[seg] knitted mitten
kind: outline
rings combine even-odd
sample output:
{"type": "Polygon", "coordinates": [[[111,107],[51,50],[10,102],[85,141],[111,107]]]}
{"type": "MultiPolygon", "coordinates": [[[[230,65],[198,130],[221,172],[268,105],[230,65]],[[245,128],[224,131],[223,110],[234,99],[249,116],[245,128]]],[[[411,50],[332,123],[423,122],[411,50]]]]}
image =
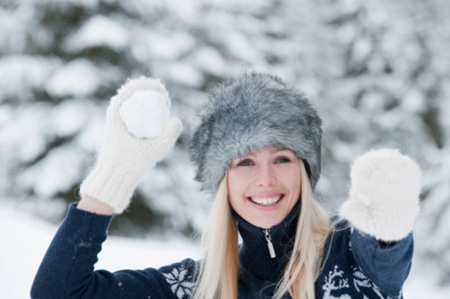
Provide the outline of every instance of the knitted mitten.
{"type": "Polygon", "coordinates": [[[419,209],[418,204],[421,185],[421,172],[419,167],[407,156],[401,154],[396,150],[382,149],[368,152],[355,160],[351,170],[351,184],[349,198],[341,208],[340,215],[350,221],[353,226],[362,232],[373,236],[379,241],[397,241],[403,239],[412,231],[415,219],[419,209]]]}
{"type": "Polygon", "coordinates": [[[122,86],[111,100],[106,114],[105,133],[94,168],[88,176],[82,183],[80,189],[81,196],[88,195],[113,207],[116,213],[121,213],[129,204],[131,197],[145,170],[163,158],[165,154],[174,144],[182,128],[181,120],[174,118],[169,121],[170,101],[168,93],[159,80],[142,77],[128,82],[122,86]]]}

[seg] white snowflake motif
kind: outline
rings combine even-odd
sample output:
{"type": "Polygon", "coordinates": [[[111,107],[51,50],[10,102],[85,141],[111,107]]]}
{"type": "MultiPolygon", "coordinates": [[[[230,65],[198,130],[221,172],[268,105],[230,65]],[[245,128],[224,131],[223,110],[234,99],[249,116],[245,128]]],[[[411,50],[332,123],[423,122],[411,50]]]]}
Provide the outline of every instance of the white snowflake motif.
{"type": "MultiPolygon", "coordinates": [[[[384,297],[381,292],[380,288],[367,277],[364,274],[361,269],[357,266],[353,267],[352,266],[353,276],[353,284],[356,290],[363,295],[363,299],[369,299],[366,294],[363,293],[363,288],[370,289],[378,296],[378,299],[388,299],[403,298],[402,291],[400,291],[399,295],[396,297],[389,297],[391,296],[384,297]]],[[[352,251],[352,244],[350,240],[349,241],[349,250],[352,251]]],[[[351,226],[351,234],[353,234],[354,230],[353,226],[352,228],[351,226]]]]}
{"type": "Polygon", "coordinates": [[[377,295],[379,299],[384,299],[384,297],[381,293],[380,289],[368,278],[367,278],[359,268],[355,267],[354,269],[353,267],[353,275],[354,277],[353,282],[356,290],[360,293],[362,292],[360,288],[371,288],[376,295],[377,295]]]}
{"type": "MultiPolygon", "coordinates": [[[[385,297],[383,296],[379,287],[368,278],[364,275],[364,273],[358,268],[360,267],[353,267],[353,275],[354,277],[353,281],[355,288],[359,293],[363,292],[362,288],[372,289],[373,292],[377,295],[379,299],[394,299],[394,298],[389,296],[385,297]]],[[[402,298],[402,292],[400,292],[399,296],[395,298],[402,298]]],[[[369,298],[364,294],[363,294],[364,298],[369,298]]]]}
{"type": "Polygon", "coordinates": [[[186,269],[182,266],[178,268],[173,268],[170,273],[163,273],[167,281],[171,288],[172,292],[176,295],[178,299],[190,298],[192,295],[192,291],[195,284],[190,280],[186,269]]]}
{"type": "Polygon", "coordinates": [[[325,283],[322,287],[322,288],[325,292],[323,299],[351,299],[351,297],[347,294],[342,295],[339,297],[335,297],[330,293],[333,291],[340,290],[345,288],[349,288],[348,279],[344,278],[342,278],[345,271],[339,270],[339,266],[335,265],[334,270],[329,272],[327,277],[325,279],[325,283]]]}

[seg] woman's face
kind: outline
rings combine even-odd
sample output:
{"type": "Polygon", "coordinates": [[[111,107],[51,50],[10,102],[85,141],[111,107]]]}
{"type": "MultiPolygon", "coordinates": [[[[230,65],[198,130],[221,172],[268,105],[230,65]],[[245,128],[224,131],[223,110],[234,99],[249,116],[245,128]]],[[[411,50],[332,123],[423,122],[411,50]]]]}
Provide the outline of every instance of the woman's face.
{"type": "Polygon", "coordinates": [[[301,173],[300,162],[293,151],[280,147],[265,147],[246,156],[234,159],[228,172],[228,188],[229,200],[232,207],[240,216],[253,225],[264,229],[268,229],[282,222],[299,200],[301,188],[301,173]]]}

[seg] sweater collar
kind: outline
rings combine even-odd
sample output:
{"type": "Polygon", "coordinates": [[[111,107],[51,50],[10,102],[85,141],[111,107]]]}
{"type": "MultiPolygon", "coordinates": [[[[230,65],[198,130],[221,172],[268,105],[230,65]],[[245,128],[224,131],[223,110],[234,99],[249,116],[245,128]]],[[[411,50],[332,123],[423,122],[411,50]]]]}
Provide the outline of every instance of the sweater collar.
{"type": "Polygon", "coordinates": [[[274,283],[277,283],[281,278],[288,261],[293,247],[296,230],[298,216],[300,211],[301,200],[299,200],[287,217],[279,224],[267,230],[255,226],[249,223],[233,211],[233,213],[238,225],[238,229],[243,241],[239,253],[242,270],[248,272],[257,278],[274,283]],[[269,248],[272,245],[275,256],[271,255],[269,248]]]}

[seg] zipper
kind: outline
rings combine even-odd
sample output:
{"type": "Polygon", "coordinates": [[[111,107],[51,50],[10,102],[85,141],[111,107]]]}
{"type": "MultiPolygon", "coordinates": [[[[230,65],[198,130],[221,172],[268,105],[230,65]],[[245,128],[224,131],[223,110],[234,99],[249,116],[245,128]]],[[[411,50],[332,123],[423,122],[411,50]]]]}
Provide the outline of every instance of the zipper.
{"type": "Polygon", "coordinates": [[[276,257],[276,255],[273,244],[271,241],[270,229],[266,229],[264,230],[263,231],[265,235],[265,238],[267,242],[267,246],[270,254],[270,256],[272,259],[276,257]]]}

